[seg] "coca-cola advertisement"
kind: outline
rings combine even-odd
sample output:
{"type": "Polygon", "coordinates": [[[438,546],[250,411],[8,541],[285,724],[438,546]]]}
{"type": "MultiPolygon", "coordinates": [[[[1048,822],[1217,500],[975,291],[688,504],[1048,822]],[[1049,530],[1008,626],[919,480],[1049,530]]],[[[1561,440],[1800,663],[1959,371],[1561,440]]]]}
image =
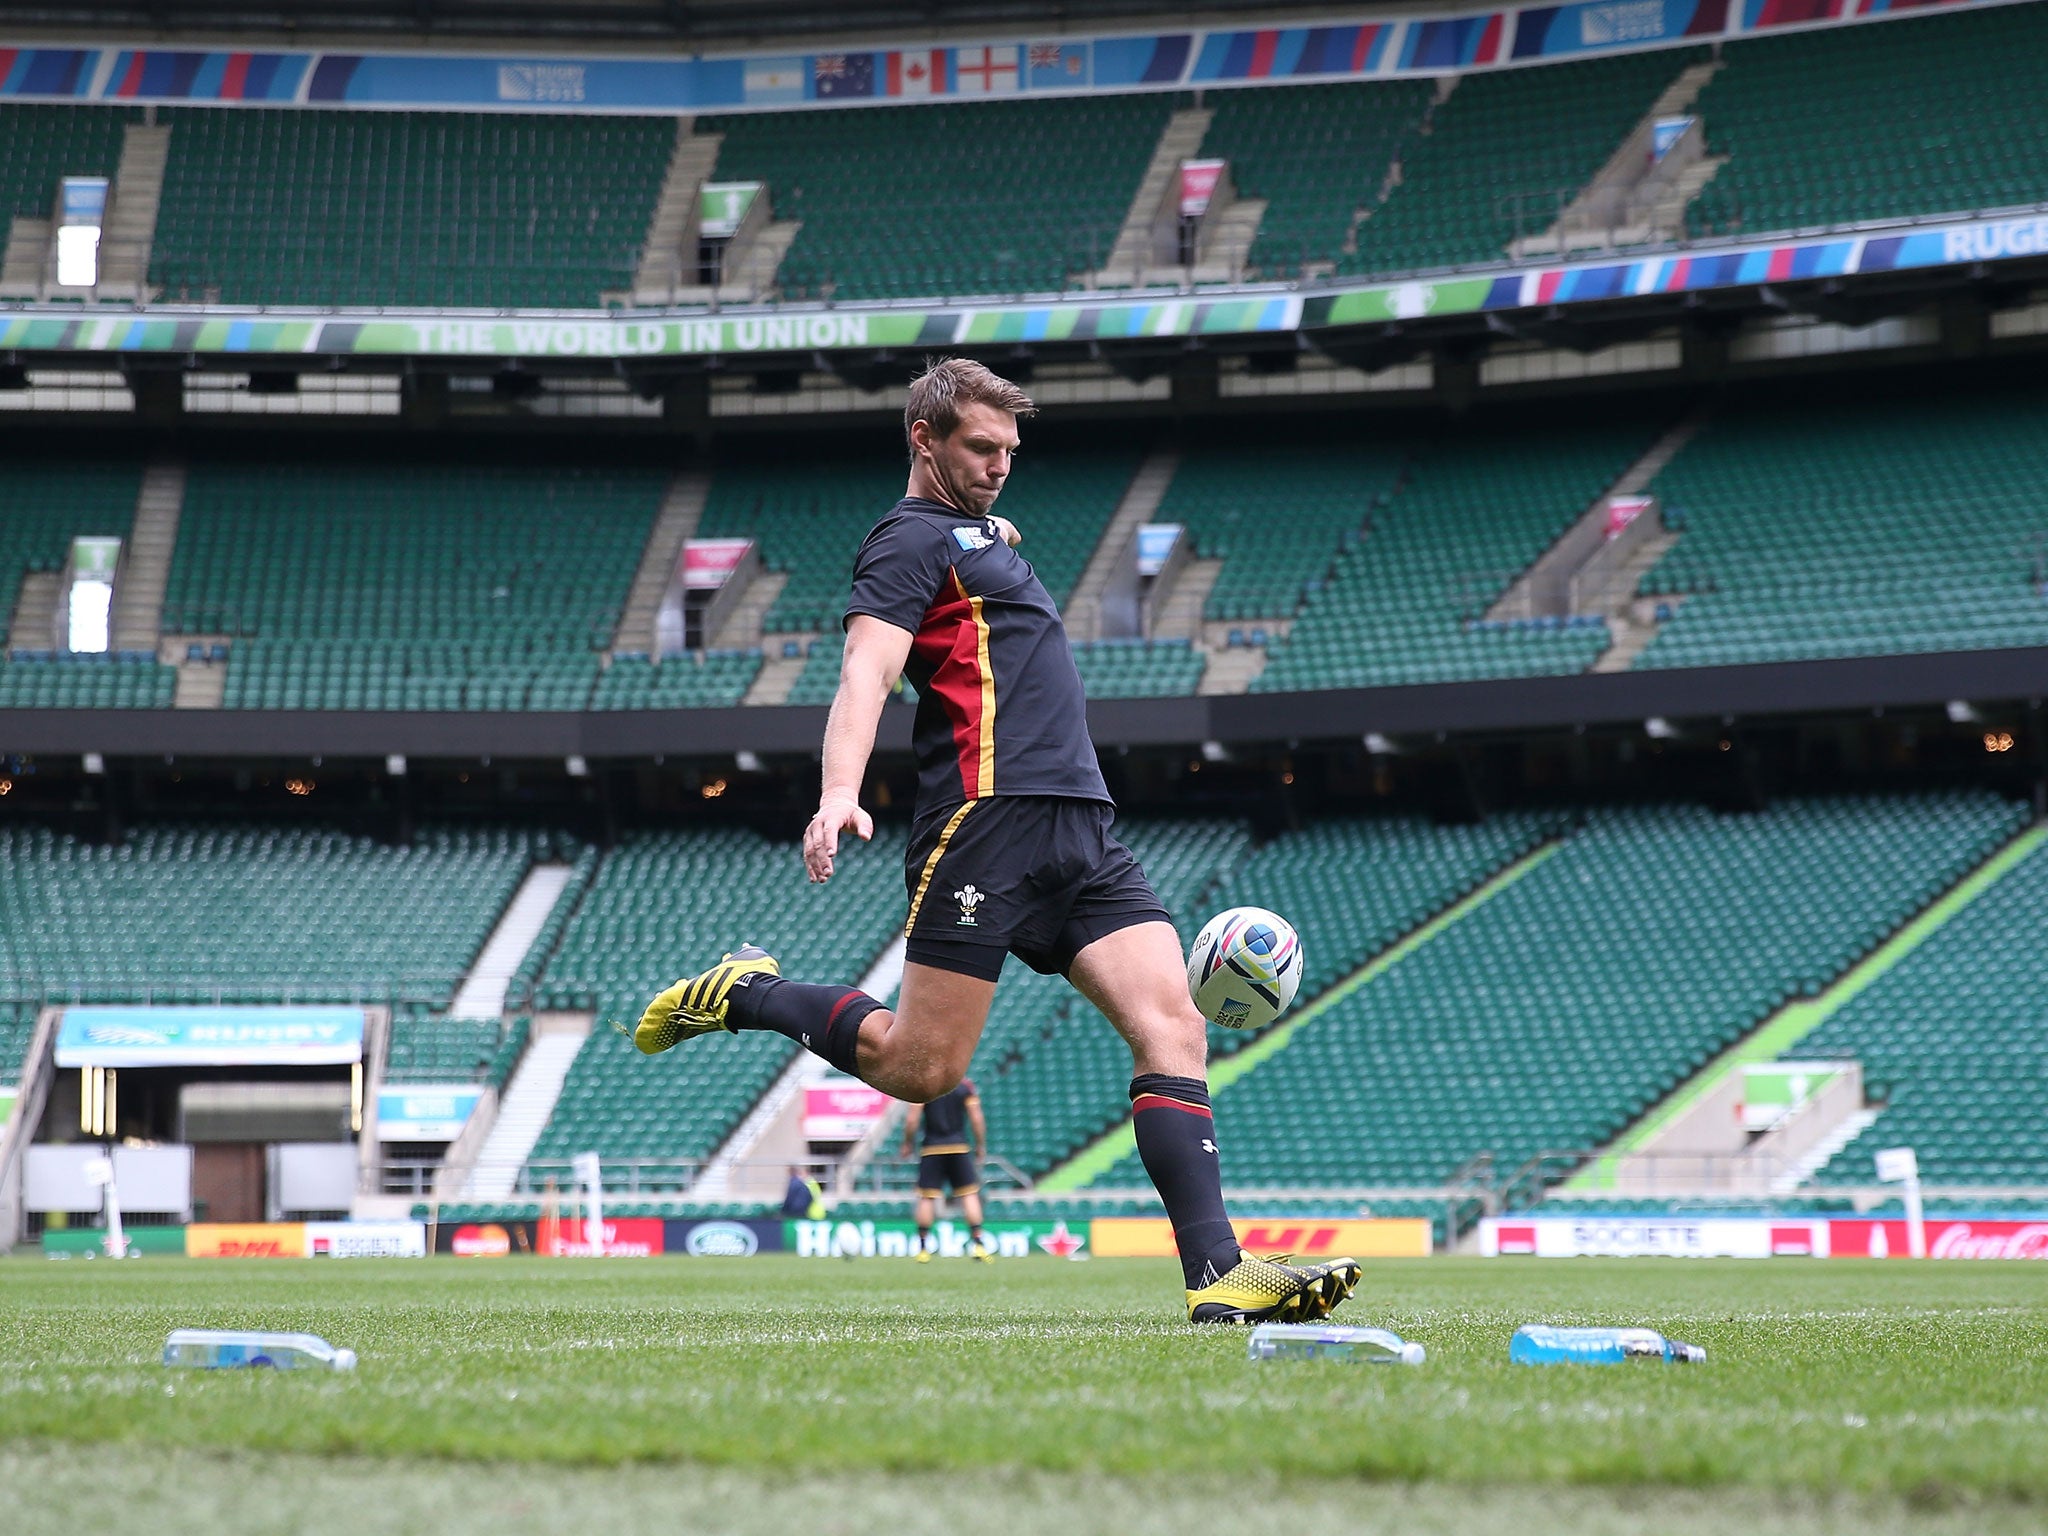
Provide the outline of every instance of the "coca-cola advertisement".
{"type": "MultiPolygon", "coordinates": [[[[1932,1218],[1925,1222],[1927,1256],[1939,1259],[2048,1260],[2048,1217],[2037,1220],[1954,1218],[1932,1218]]],[[[1831,1220],[1829,1250],[1836,1257],[1905,1258],[1911,1253],[1908,1223],[1902,1218],[1831,1220]]]]}

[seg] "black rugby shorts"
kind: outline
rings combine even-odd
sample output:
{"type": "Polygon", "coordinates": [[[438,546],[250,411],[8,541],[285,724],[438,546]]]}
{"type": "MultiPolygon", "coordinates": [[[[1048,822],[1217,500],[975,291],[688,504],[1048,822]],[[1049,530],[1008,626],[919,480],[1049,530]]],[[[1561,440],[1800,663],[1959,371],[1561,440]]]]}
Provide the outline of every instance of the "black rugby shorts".
{"type": "Polygon", "coordinates": [[[1110,833],[1115,809],[1102,801],[1048,796],[997,796],[920,814],[913,827],[905,868],[911,913],[905,927],[908,960],[994,982],[1008,953],[1042,974],[1066,974],[1076,955],[1090,943],[1122,928],[1170,918],[1132,853],[1110,833]]]}

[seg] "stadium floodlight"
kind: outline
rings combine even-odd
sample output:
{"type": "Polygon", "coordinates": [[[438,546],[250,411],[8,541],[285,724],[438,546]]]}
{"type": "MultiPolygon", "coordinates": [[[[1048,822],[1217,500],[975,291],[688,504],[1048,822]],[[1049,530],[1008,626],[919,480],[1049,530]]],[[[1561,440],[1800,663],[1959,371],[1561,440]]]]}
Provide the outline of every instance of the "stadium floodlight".
{"type": "Polygon", "coordinates": [[[406,776],[408,769],[407,759],[404,754],[388,754],[385,760],[386,773],[391,777],[398,778],[406,776]]]}
{"type": "Polygon", "coordinates": [[[1651,716],[1644,721],[1644,731],[1652,740],[1676,740],[1680,733],[1665,717],[1651,716]]]}
{"type": "Polygon", "coordinates": [[[579,754],[568,756],[565,760],[565,772],[572,778],[588,778],[590,771],[586,758],[579,754]]]}
{"type": "Polygon", "coordinates": [[[749,749],[742,749],[735,753],[735,765],[741,773],[757,774],[763,771],[763,765],[759,755],[749,749]]]}
{"type": "Polygon", "coordinates": [[[1363,739],[1363,744],[1369,753],[1382,756],[1397,755],[1400,749],[1393,740],[1384,734],[1376,731],[1367,733],[1363,739]]]}
{"type": "Polygon", "coordinates": [[[105,772],[105,767],[103,755],[97,752],[88,752],[83,754],[81,766],[83,773],[89,776],[103,776],[105,772]]]}
{"type": "Polygon", "coordinates": [[[1979,722],[1981,717],[1977,710],[1968,701],[1957,699],[1946,702],[1946,713],[1948,720],[1953,724],[1961,725],[1979,722]]]}

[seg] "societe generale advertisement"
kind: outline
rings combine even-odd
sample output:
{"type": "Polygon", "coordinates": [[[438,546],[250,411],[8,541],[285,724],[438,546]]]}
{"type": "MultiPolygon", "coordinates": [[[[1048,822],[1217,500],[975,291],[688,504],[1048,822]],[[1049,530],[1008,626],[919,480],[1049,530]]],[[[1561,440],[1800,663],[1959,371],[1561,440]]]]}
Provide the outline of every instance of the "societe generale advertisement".
{"type": "Polygon", "coordinates": [[[1829,1251],[1829,1222],[1821,1219],[1725,1218],[1590,1215],[1584,1216],[1509,1216],[1483,1219],[1479,1231],[1479,1251],[1483,1256],[1589,1257],[1826,1257],[1829,1251]]]}
{"type": "MultiPolygon", "coordinates": [[[[1232,1220],[1240,1244],[1253,1253],[1291,1253],[1305,1259],[1336,1258],[1422,1257],[1432,1252],[1431,1222],[1417,1218],[1356,1218],[1252,1217],[1232,1220]]],[[[1098,1257],[1171,1257],[1178,1254],[1170,1224],[1165,1218],[1096,1218],[1089,1223],[1091,1247],[1098,1257]]]]}

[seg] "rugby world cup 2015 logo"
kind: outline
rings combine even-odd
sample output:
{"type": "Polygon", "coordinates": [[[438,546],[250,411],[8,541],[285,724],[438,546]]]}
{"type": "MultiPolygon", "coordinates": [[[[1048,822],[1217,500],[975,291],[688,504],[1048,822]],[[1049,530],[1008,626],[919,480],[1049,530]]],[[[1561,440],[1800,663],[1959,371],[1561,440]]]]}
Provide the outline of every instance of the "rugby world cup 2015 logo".
{"type": "Polygon", "coordinates": [[[961,911],[956,926],[977,926],[975,913],[985,899],[985,895],[974,884],[970,883],[952,894],[961,911]]]}

